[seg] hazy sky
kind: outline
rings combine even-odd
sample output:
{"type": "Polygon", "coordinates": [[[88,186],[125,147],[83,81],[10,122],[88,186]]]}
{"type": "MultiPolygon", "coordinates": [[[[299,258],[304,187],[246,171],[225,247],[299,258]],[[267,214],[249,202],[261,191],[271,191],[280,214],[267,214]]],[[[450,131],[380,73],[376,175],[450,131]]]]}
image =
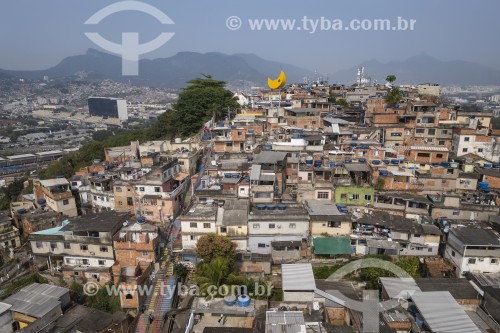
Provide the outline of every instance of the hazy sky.
{"type": "Polygon", "coordinates": [[[230,0],[166,0],[160,1],[144,0],[165,13],[174,21],[175,25],[162,25],[154,18],[146,14],[137,12],[114,13],[96,26],[83,25],[85,21],[101,8],[118,1],[96,0],[2,0],[0,14],[0,69],[44,69],[55,65],[66,56],[82,54],[89,48],[97,48],[83,33],[93,31],[112,41],[121,42],[121,32],[136,31],[141,34],[141,42],[151,41],[162,32],[174,32],[175,36],[161,48],[141,57],[148,58],[168,57],[180,51],[239,53],[253,53],[266,59],[289,63],[323,73],[330,73],[356,65],[364,60],[377,59],[381,61],[402,60],[424,52],[441,60],[470,60],[500,69],[500,45],[497,34],[500,30],[500,0],[420,0],[416,1],[390,0],[315,0],[288,1],[254,0],[250,1],[230,0]],[[415,31],[317,31],[313,34],[303,31],[250,31],[247,19],[278,18],[302,20],[303,16],[316,19],[323,17],[330,19],[340,19],[347,23],[352,19],[386,19],[397,20],[397,16],[416,20],[415,31]],[[226,19],[233,15],[239,16],[244,24],[238,31],[231,31],[226,26],[226,19]]]}

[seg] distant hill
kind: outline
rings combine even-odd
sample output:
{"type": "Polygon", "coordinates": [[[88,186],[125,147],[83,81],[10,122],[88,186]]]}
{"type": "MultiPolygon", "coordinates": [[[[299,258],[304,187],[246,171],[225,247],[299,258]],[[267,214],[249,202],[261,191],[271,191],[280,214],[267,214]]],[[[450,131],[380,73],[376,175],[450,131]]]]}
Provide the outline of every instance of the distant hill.
{"type": "Polygon", "coordinates": [[[290,82],[302,81],[302,77],[313,75],[310,71],[286,64],[264,60],[253,54],[241,54],[229,55],[213,52],[209,53],[181,52],[171,57],[152,60],[140,60],[139,76],[121,76],[121,58],[90,48],[85,55],[67,57],[57,65],[46,70],[28,71],[10,71],[4,70],[3,74],[35,79],[48,75],[51,78],[59,78],[70,77],[79,72],[86,72],[89,80],[111,79],[116,81],[129,82],[136,85],[141,85],[170,88],[183,88],[187,81],[203,74],[209,74],[216,78],[235,85],[265,85],[268,76],[277,76],[280,69],[286,70],[290,82]]]}
{"type": "Polygon", "coordinates": [[[412,84],[430,82],[442,85],[500,85],[500,71],[483,65],[471,62],[458,60],[452,61],[441,61],[426,54],[423,54],[409,58],[404,61],[394,61],[387,63],[382,63],[376,60],[370,60],[360,64],[361,65],[345,70],[341,70],[330,76],[331,80],[335,82],[350,84],[355,83],[357,67],[365,67],[365,74],[371,77],[381,83],[385,83],[385,77],[390,74],[396,75],[398,84],[412,84]]]}
{"type": "MultiPolygon", "coordinates": [[[[110,79],[121,82],[130,82],[135,85],[171,88],[183,88],[187,81],[203,74],[211,74],[215,79],[224,80],[234,87],[255,85],[260,86],[266,85],[267,76],[277,76],[281,68],[285,71],[289,82],[302,82],[304,77],[314,78],[315,74],[309,70],[288,64],[263,59],[253,54],[239,54],[229,55],[213,52],[207,53],[181,52],[171,57],[140,61],[140,67],[139,76],[121,76],[121,58],[116,56],[93,49],[89,49],[86,54],[68,57],[64,59],[57,65],[46,70],[28,71],[18,71],[0,70],[0,78],[8,75],[35,79],[39,79],[46,75],[53,79],[71,77],[78,73],[85,72],[88,80],[110,79]]],[[[389,74],[396,74],[398,84],[412,84],[429,82],[438,83],[442,85],[500,85],[500,71],[480,64],[464,61],[441,61],[426,54],[422,54],[403,61],[395,61],[384,63],[377,60],[365,61],[357,66],[328,75],[331,82],[338,83],[350,84],[355,82],[357,68],[364,66],[366,74],[381,83],[385,83],[385,77],[389,74]]]]}

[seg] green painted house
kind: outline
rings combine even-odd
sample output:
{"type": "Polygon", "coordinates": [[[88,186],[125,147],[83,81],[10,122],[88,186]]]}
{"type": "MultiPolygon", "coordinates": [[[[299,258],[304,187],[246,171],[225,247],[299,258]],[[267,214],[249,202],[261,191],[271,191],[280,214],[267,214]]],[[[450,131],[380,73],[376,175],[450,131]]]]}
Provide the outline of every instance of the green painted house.
{"type": "Polygon", "coordinates": [[[357,205],[364,205],[368,204],[373,205],[374,201],[374,188],[366,186],[337,186],[335,189],[335,202],[340,204],[357,205]]]}

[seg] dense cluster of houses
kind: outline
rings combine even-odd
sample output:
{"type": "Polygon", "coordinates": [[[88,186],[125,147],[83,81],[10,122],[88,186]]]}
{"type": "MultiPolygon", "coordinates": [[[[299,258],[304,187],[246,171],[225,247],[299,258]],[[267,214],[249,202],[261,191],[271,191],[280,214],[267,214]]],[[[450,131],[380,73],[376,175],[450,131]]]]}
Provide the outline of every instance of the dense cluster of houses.
{"type": "MultiPolygon", "coordinates": [[[[339,299],[331,296],[334,290],[360,296],[356,288],[339,282],[319,287],[312,276],[312,264],[373,254],[419,257],[430,274],[443,289],[435,290],[425,281],[405,281],[409,285],[419,289],[420,294],[409,301],[418,314],[413,321],[398,309],[383,315],[385,326],[398,332],[410,332],[426,314],[424,308],[437,299],[455,310],[465,327],[470,327],[464,304],[472,304],[475,312],[485,297],[500,298],[494,287],[500,273],[500,131],[491,128],[491,113],[466,111],[439,102],[439,86],[400,87],[405,95],[399,104],[388,105],[385,99],[386,87],[347,87],[318,83],[311,86],[291,85],[278,92],[266,91],[237,95],[243,107],[223,121],[209,121],[199,135],[185,140],[133,142],[128,146],[105,149],[105,161],[98,160],[80,170],[70,179],[34,180],[33,194],[11,204],[14,225],[0,230],[0,237],[6,247],[19,247],[17,229],[28,235],[33,255],[69,282],[116,283],[128,291],[134,286],[150,283],[165,255],[174,253],[183,261],[198,262],[195,246],[201,236],[213,233],[226,236],[237,244],[239,272],[244,276],[263,278],[277,271],[282,280],[286,311],[264,311],[261,320],[266,332],[283,331],[280,325],[293,321],[305,330],[312,322],[352,326],[361,325],[362,318],[354,316],[339,299]],[[442,281],[443,276],[454,277],[470,292],[465,296],[442,281]],[[350,105],[344,108],[331,102],[332,98],[345,99],[350,105]],[[162,231],[169,231],[179,229],[174,238],[162,239],[162,231]],[[479,279],[473,287],[464,277],[479,279]]],[[[197,333],[195,319],[223,314],[228,319],[250,315],[248,309],[224,308],[195,300],[189,326],[197,333]]],[[[136,293],[124,292],[120,296],[123,310],[137,310],[146,300],[136,293]]],[[[388,299],[409,287],[384,280],[388,299]]],[[[424,318],[426,328],[441,333],[436,323],[424,318]]],[[[259,299],[251,303],[257,313],[259,299]]]]}

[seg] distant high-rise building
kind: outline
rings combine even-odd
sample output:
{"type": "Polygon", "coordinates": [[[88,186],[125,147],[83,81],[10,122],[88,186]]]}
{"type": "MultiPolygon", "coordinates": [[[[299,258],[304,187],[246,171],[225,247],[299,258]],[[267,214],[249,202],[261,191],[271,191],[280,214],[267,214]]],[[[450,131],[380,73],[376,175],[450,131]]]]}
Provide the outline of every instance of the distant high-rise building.
{"type": "Polygon", "coordinates": [[[115,98],[99,97],[89,97],[88,102],[89,112],[91,116],[98,116],[106,118],[118,118],[122,121],[128,120],[128,113],[126,100],[122,99],[115,98]]]}

